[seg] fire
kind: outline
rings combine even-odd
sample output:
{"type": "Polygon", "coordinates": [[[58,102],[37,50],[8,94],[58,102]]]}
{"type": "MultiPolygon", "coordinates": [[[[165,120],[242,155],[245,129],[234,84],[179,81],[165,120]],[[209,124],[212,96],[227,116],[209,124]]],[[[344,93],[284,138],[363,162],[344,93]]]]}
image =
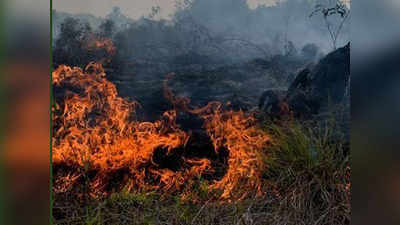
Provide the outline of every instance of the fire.
{"type": "MultiPolygon", "coordinates": [[[[223,147],[229,150],[229,158],[228,162],[229,166],[227,173],[223,178],[212,185],[211,187],[223,190],[222,198],[237,197],[240,196],[231,196],[235,189],[256,190],[258,194],[262,194],[261,187],[261,183],[260,178],[264,169],[264,164],[260,152],[269,138],[264,132],[255,128],[252,124],[254,124],[254,117],[246,117],[242,111],[237,112],[231,111],[223,112],[219,106],[212,114],[204,115],[205,123],[205,128],[213,141],[214,147],[217,150],[223,147]]],[[[240,198],[246,197],[246,192],[240,198]]]]}
{"type": "Polygon", "coordinates": [[[211,189],[217,189],[224,190],[220,198],[227,199],[231,198],[236,199],[241,199],[245,197],[249,194],[248,190],[256,190],[258,195],[262,194],[260,177],[265,168],[262,150],[267,142],[270,141],[269,136],[263,131],[255,126],[256,118],[251,115],[246,115],[243,111],[223,110],[223,105],[219,102],[211,102],[206,106],[202,108],[190,109],[189,104],[191,99],[185,98],[175,97],[171,90],[169,89],[167,83],[174,75],[170,74],[164,82],[165,97],[171,101],[175,107],[193,114],[200,115],[204,120],[204,126],[213,143],[215,151],[224,148],[229,151],[228,170],[224,177],[210,186],[211,189]],[[244,193],[235,194],[235,190],[245,189],[244,193]]]}
{"type": "Polygon", "coordinates": [[[114,56],[116,53],[116,48],[113,41],[112,40],[108,38],[100,37],[91,36],[86,40],[85,44],[86,43],[85,45],[88,50],[93,50],[104,49],[110,56],[114,56]]]}
{"type": "Polygon", "coordinates": [[[104,49],[111,55],[115,55],[116,51],[116,49],[112,40],[110,39],[104,39],[102,40],[95,40],[94,42],[94,46],[99,49],[103,48],[104,49]]]}
{"type": "MultiPolygon", "coordinates": [[[[262,150],[269,138],[266,133],[255,126],[255,118],[240,111],[224,110],[222,104],[218,102],[212,102],[202,108],[193,109],[189,107],[190,100],[177,97],[167,87],[167,79],[164,84],[166,96],[175,106],[173,110],[166,111],[159,120],[152,122],[145,122],[137,120],[135,112],[140,103],[120,98],[115,85],[107,80],[102,64],[90,63],[84,70],[78,67],[60,66],[52,73],[54,88],[58,90],[55,96],[56,100],[53,109],[53,165],[63,165],[83,171],[96,171],[96,177],[90,184],[91,194],[95,196],[106,192],[106,187],[114,172],[125,170],[129,179],[122,181],[128,189],[160,190],[170,193],[182,190],[189,181],[197,179],[206,174],[212,174],[215,170],[209,158],[190,158],[181,154],[191,137],[189,132],[182,131],[176,121],[178,111],[199,115],[204,121],[204,129],[212,141],[216,154],[223,148],[229,152],[227,173],[220,179],[213,181],[209,186],[210,190],[222,190],[221,199],[241,199],[256,189],[258,195],[262,193],[260,180],[262,172],[265,168],[262,150]],[[154,159],[156,152],[160,152],[166,156],[178,154],[183,162],[181,167],[177,170],[161,167],[154,159]]],[[[72,183],[76,181],[80,175],[70,175],[61,178],[72,183]]]]}
{"type": "Polygon", "coordinates": [[[101,37],[99,37],[95,35],[91,35],[85,39],[82,43],[83,47],[88,50],[86,51],[92,52],[99,57],[99,56],[102,58],[98,58],[97,61],[98,64],[110,63],[111,62],[113,57],[116,55],[117,51],[113,41],[109,38],[101,37]]]}

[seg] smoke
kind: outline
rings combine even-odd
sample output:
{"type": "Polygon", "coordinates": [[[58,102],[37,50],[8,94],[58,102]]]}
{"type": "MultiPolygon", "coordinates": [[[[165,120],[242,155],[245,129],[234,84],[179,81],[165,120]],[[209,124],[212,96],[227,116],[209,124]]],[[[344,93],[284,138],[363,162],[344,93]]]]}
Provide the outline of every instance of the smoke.
{"type": "MultiPolygon", "coordinates": [[[[201,26],[208,31],[213,39],[227,39],[228,44],[233,44],[231,39],[238,39],[253,43],[266,51],[271,55],[278,53],[288,41],[293,42],[295,47],[301,49],[305,44],[313,43],[320,47],[325,54],[332,50],[332,46],[330,42],[329,32],[321,14],[310,18],[310,15],[313,11],[317,1],[301,0],[275,1],[218,0],[220,1],[206,0],[194,0],[183,3],[185,1],[167,2],[149,2],[145,4],[141,3],[135,4],[129,3],[129,6],[123,2],[112,5],[120,7],[121,14],[123,14],[125,18],[116,19],[119,24],[126,24],[143,25],[146,18],[166,24],[176,23],[177,21],[190,20],[196,25],[201,26]],[[138,5],[137,10],[135,11],[130,10],[132,5],[138,5]]],[[[81,13],[77,15],[69,14],[89,23],[96,28],[104,18],[110,17],[113,13],[109,4],[102,5],[101,2],[96,2],[96,7],[102,7],[102,12],[107,10],[107,13],[93,13],[93,15],[83,15],[81,11],[71,9],[72,6],[76,7],[80,4],[73,4],[68,2],[68,7],[61,4],[55,8],[58,12],[69,11],[81,13]]],[[[344,46],[349,40],[349,22],[346,22],[339,38],[338,46],[344,46]]],[[[54,19],[55,24],[54,29],[55,38],[59,32],[59,25],[68,14],[57,13],[54,19]]],[[[341,19],[332,15],[329,19],[333,27],[337,27],[341,19]]],[[[94,7],[89,7],[88,12],[92,12],[94,7]]],[[[326,4],[333,6],[333,4],[326,0],[326,4]]]]}
{"type": "MultiPolygon", "coordinates": [[[[143,106],[145,117],[154,119],[169,107],[162,95],[162,81],[168,73],[175,72],[178,78],[172,85],[177,92],[193,99],[195,104],[205,104],[209,101],[236,102],[238,106],[249,109],[257,105],[258,99],[265,90],[271,88],[286,89],[298,71],[332,50],[332,43],[322,15],[309,16],[315,9],[315,4],[307,0],[282,1],[275,4],[260,5],[252,10],[246,0],[194,0],[177,2],[175,11],[167,20],[162,18],[163,5],[154,8],[149,15],[135,19],[125,14],[126,9],[115,7],[104,17],[80,14],[76,15],[55,11],[53,15],[54,53],[53,57],[55,65],[63,64],[74,65],[86,65],[93,56],[77,45],[69,47],[74,51],[66,52],[62,50],[72,43],[77,43],[76,37],[83,39],[88,30],[97,34],[106,33],[104,24],[109,24],[108,28],[113,31],[111,36],[118,53],[107,67],[111,67],[110,80],[117,84],[120,95],[138,100],[143,106]],[[82,24],[77,27],[87,27],[91,28],[61,33],[61,27],[68,17],[74,17],[82,24]],[[57,41],[63,39],[58,43],[66,43],[56,45],[57,41]]],[[[348,42],[349,24],[347,22],[336,46],[340,47],[348,42]]],[[[340,19],[334,15],[328,19],[332,25],[339,26],[340,19]]]]}

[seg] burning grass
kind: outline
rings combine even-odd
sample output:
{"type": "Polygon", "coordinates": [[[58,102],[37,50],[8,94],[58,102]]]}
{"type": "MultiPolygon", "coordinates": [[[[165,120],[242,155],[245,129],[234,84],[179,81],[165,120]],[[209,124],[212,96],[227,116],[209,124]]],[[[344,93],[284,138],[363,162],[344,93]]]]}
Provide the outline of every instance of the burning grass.
{"type": "Polygon", "coordinates": [[[169,76],[164,83],[165,96],[174,107],[162,115],[160,119],[152,122],[140,121],[134,113],[139,104],[119,97],[115,85],[108,81],[101,65],[92,62],[83,70],[77,67],[60,66],[53,74],[53,80],[56,103],[53,109],[53,181],[54,201],[53,210],[54,224],[196,224],[350,224],[350,169],[348,145],[345,138],[337,136],[337,127],[332,123],[326,123],[322,126],[297,122],[292,119],[288,121],[264,121],[260,127],[254,116],[241,111],[235,111],[217,101],[200,108],[191,107],[189,99],[176,96],[167,84],[173,77],[169,76]],[[190,115],[201,119],[203,125],[201,131],[187,131],[180,127],[177,119],[181,114],[190,115]]]}
{"type": "Polygon", "coordinates": [[[344,140],[334,141],[335,137],[331,136],[335,131],[331,124],[317,132],[309,130],[309,124],[305,125],[294,121],[284,122],[266,123],[265,128],[274,140],[269,149],[268,157],[265,162],[269,166],[260,179],[261,183],[268,187],[264,195],[257,197],[248,197],[232,203],[213,201],[213,193],[209,192],[207,181],[198,181],[191,189],[192,197],[198,201],[184,201],[176,195],[164,195],[158,192],[128,192],[124,190],[117,192],[102,200],[91,201],[83,205],[78,199],[72,199],[66,194],[58,194],[55,198],[54,210],[55,224],[181,224],[185,225],[218,224],[224,225],[249,224],[294,224],[350,224],[350,176],[349,157],[345,152],[349,149],[344,140]],[[310,149],[314,149],[314,153],[310,155],[310,149]]]}
{"type": "Polygon", "coordinates": [[[91,63],[83,70],[77,67],[73,68],[63,65],[53,72],[53,82],[56,94],[56,103],[53,109],[53,164],[55,168],[55,192],[64,192],[72,189],[76,183],[83,182],[88,185],[88,193],[95,198],[110,194],[113,189],[142,190],[149,191],[156,190],[165,193],[180,192],[180,196],[184,199],[191,195],[189,187],[197,180],[208,176],[208,191],[220,191],[219,200],[239,200],[250,194],[263,194],[260,178],[265,168],[263,148],[269,140],[267,133],[256,126],[254,117],[243,112],[225,109],[221,103],[213,102],[202,108],[189,108],[189,99],[177,98],[166,86],[166,95],[176,107],[172,110],[164,112],[161,119],[153,122],[144,122],[136,119],[135,110],[140,104],[119,97],[115,86],[105,78],[105,72],[100,64],[91,63]],[[203,152],[207,152],[211,149],[199,149],[200,153],[193,157],[188,154],[187,144],[192,137],[190,132],[182,131],[176,121],[178,112],[190,113],[198,116],[204,120],[203,129],[212,143],[214,158],[201,157],[203,152]],[[215,158],[222,154],[226,156],[226,172],[219,180],[216,175],[215,158]],[[118,174],[122,175],[116,183],[112,181],[118,174]],[[162,166],[166,162],[174,167],[162,166]]]}

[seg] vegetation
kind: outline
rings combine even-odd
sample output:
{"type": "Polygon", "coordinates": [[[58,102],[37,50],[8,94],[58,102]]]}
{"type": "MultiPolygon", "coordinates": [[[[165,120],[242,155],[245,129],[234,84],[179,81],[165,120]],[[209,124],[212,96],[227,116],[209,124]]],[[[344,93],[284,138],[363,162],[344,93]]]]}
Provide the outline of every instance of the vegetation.
{"type": "Polygon", "coordinates": [[[334,50],[337,49],[337,42],[342,30],[345,23],[349,17],[350,13],[350,11],[343,0],[336,0],[334,4],[332,6],[332,3],[328,4],[318,4],[315,6],[315,10],[310,14],[310,18],[311,17],[318,13],[322,15],[325,25],[329,33],[332,46],[334,50]],[[329,18],[336,15],[339,17],[340,22],[339,23],[336,27],[329,21],[329,18]]]}
{"type": "Polygon", "coordinates": [[[334,119],[326,120],[317,124],[313,121],[301,122],[290,119],[275,121],[266,120],[263,128],[273,136],[273,141],[265,150],[267,154],[266,160],[268,168],[263,176],[263,182],[266,193],[260,197],[250,197],[238,202],[220,202],[215,200],[215,193],[209,193],[202,185],[203,180],[192,187],[192,196],[187,200],[183,200],[175,195],[167,195],[155,192],[138,192],[132,193],[121,191],[101,200],[92,200],[84,204],[78,199],[70,199],[70,195],[55,196],[54,214],[55,224],[197,224],[319,224],[350,224],[350,159],[348,142],[343,138],[338,139],[338,135],[344,135],[337,132],[339,124],[334,119]]]}

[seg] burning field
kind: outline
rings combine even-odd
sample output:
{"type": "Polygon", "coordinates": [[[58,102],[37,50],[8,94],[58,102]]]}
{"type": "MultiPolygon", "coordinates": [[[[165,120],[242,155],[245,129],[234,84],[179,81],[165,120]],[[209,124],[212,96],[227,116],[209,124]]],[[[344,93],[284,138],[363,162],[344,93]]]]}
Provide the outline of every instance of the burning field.
{"type": "Polygon", "coordinates": [[[183,199],[190,194],[190,185],[197,180],[204,179],[208,181],[207,190],[220,193],[217,198],[221,200],[239,200],[251,194],[262,195],[264,191],[262,187],[261,176],[266,167],[264,149],[270,138],[266,132],[257,127],[255,118],[241,111],[234,111],[218,102],[212,102],[201,108],[190,108],[190,99],[176,97],[167,85],[168,79],[164,82],[165,96],[175,106],[171,110],[164,112],[158,121],[139,121],[135,115],[135,109],[141,105],[137,102],[132,102],[118,96],[118,92],[115,85],[107,80],[105,72],[101,64],[91,63],[84,69],[62,65],[53,72],[53,84],[57,94],[53,112],[53,164],[55,171],[54,189],[55,193],[70,191],[78,182],[88,182],[88,193],[95,198],[108,195],[111,190],[140,190],[151,191],[156,190],[165,193],[179,193],[183,199]],[[183,131],[177,122],[177,115],[186,113],[199,117],[203,120],[202,130],[193,135],[193,131],[183,131]],[[195,143],[199,141],[212,144],[195,143]],[[120,178],[117,183],[115,178],[120,178]]]}
{"type": "MultiPolygon", "coordinates": [[[[315,70],[302,68],[312,59],[299,56],[281,55],[270,60],[253,58],[249,61],[227,63],[189,51],[184,45],[181,52],[169,51],[170,58],[158,55],[167,50],[139,54],[143,58],[135,57],[136,50],[144,46],[150,48],[155,45],[142,45],[131,38],[131,32],[136,35],[147,30],[133,26],[111,36],[111,23],[107,23],[98,31],[91,31],[72,19],[66,19],[54,51],[55,62],[52,74],[53,101],[52,109],[52,209],[54,224],[182,224],[186,225],[215,224],[350,224],[350,162],[349,141],[340,122],[345,121],[346,101],[337,105],[342,107],[329,109],[328,115],[311,110],[324,95],[326,77],[312,80],[309,76],[326,76],[344,71],[335,67],[344,67],[345,56],[340,49],[333,53],[333,63],[328,55],[315,70]],[[290,75],[299,69],[305,69],[289,84],[290,75]],[[265,91],[266,86],[287,88],[265,91]]],[[[341,89],[335,92],[342,96],[341,89]]]]}
{"type": "Polygon", "coordinates": [[[265,125],[248,112],[231,110],[229,103],[211,102],[202,107],[192,107],[189,98],[176,96],[167,84],[175,79],[173,74],[169,74],[163,82],[164,96],[171,104],[171,109],[165,112],[156,121],[141,121],[135,113],[141,107],[140,103],[119,97],[117,87],[108,80],[102,64],[91,63],[84,68],[61,65],[52,73],[54,90],[52,159],[53,163],[53,215],[56,224],[88,224],[91,220],[95,224],[156,224],[162,221],[166,224],[296,224],[301,221],[314,222],[318,220],[322,224],[347,224],[350,220],[350,169],[345,151],[347,147],[341,142],[332,143],[330,138],[336,127],[327,127],[316,134],[308,133],[294,121],[280,121],[265,125]],[[180,126],[181,116],[202,122],[200,127],[180,126]]]}

